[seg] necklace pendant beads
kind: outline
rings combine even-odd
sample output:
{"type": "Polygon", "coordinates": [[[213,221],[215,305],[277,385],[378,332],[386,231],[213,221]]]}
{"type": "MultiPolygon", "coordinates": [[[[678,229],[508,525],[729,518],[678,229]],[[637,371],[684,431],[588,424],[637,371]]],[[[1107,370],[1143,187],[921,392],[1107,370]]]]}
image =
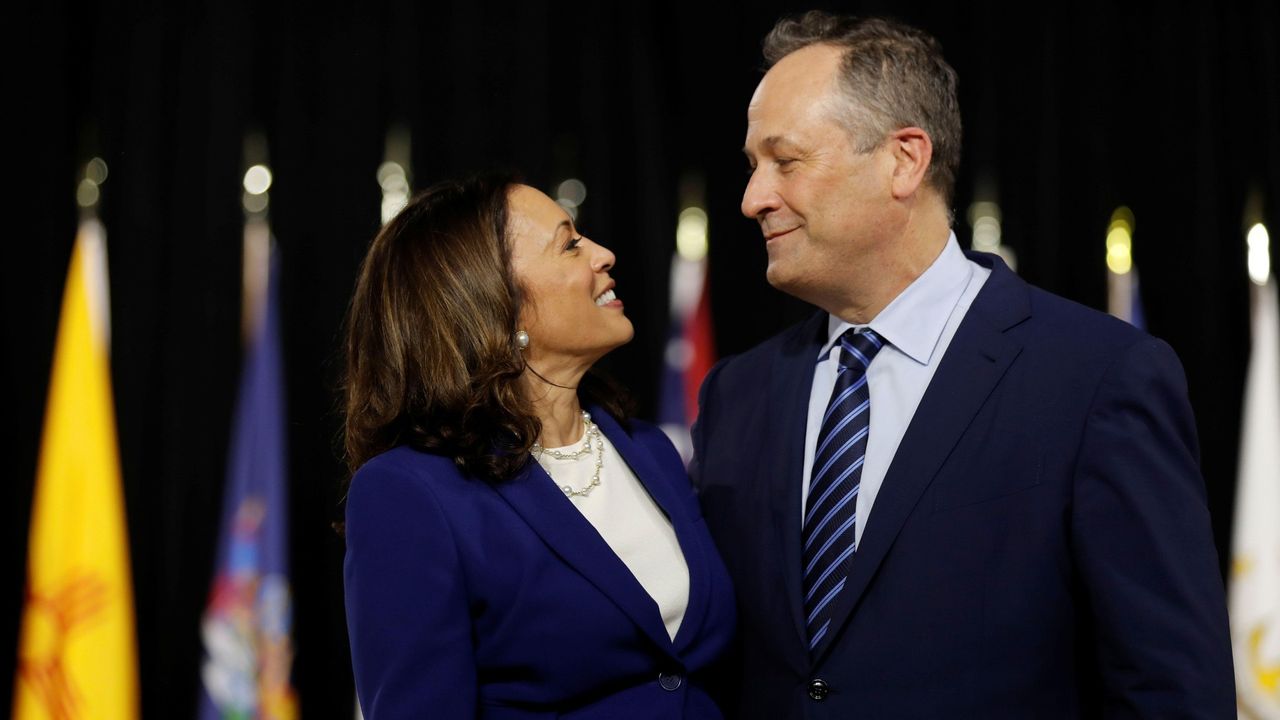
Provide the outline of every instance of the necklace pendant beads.
{"type": "MultiPolygon", "coordinates": [[[[534,443],[530,450],[539,459],[545,454],[559,460],[571,460],[575,461],[588,456],[594,451],[595,456],[594,471],[591,480],[579,490],[567,484],[558,487],[568,498],[588,496],[596,487],[600,486],[604,444],[598,426],[591,421],[589,413],[583,410],[581,414],[584,426],[584,440],[581,447],[572,451],[549,450],[542,447],[540,443],[534,443]]],[[[550,476],[550,469],[546,470],[550,476]]]]}

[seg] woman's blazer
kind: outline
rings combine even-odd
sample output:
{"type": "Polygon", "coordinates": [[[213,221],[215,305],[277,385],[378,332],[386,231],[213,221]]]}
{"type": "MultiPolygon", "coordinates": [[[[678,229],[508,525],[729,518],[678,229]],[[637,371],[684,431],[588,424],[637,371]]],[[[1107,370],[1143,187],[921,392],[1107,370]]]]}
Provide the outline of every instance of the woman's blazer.
{"type": "Polygon", "coordinates": [[[451,459],[401,446],[373,458],[354,475],[347,500],[345,578],[346,610],[358,695],[367,720],[410,718],[720,718],[707,689],[716,662],[734,638],[735,608],[727,572],[712,543],[679,456],[660,429],[634,420],[629,434],[601,409],[592,407],[592,417],[672,523],[691,576],[688,607],[673,643],[655,603],[599,534],[535,461],[510,481],[494,484],[461,474],[451,459]]]}

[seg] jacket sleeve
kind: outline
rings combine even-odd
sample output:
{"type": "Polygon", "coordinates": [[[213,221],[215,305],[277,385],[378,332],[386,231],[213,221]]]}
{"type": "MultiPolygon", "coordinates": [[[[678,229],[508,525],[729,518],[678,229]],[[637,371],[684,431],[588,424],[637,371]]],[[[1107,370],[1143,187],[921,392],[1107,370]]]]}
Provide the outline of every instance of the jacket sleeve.
{"type": "Polygon", "coordinates": [[[365,467],[353,478],[346,509],[346,553],[344,567],[346,612],[357,691],[365,717],[369,720],[433,717],[467,718],[476,716],[477,681],[464,572],[446,514],[430,488],[430,479],[397,469],[365,467]]]}
{"type": "Polygon", "coordinates": [[[1147,337],[1119,355],[1097,388],[1079,450],[1073,493],[1072,535],[1077,573],[1083,585],[1095,634],[1093,645],[1079,650],[1095,653],[1101,674],[1104,718],[1234,718],[1234,678],[1224,595],[1200,470],[1194,422],[1181,366],[1168,345],[1147,337]]]}

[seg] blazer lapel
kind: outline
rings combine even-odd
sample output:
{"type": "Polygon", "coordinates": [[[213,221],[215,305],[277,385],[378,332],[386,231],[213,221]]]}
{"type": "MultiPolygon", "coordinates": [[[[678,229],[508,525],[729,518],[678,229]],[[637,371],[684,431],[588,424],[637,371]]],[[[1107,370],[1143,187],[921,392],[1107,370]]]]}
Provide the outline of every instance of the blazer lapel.
{"type": "MultiPolygon", "coordinates": [[[[589,407],[592,417],[609,440],[671,523],[686,563],[689,575],[689,594],[684,616],[674,641],[677,650],[683,649],[696,634],[708,607],[710,591],[710,577],[704,544],[695,537],[694,518],[688,514],[688,501],[682,501],[677,493],[688,490],[679,484],[689,485],[683,470],[676,478],[667,477],[649,449],[636,441],[621,428],[615,419],[598,407],[589,407]]],[[[664,639],[669,638],[655,606],[652,614],[658,618],[658,627],[664,639]]]]}
{"type": "Polygon", "coordinates": [[[773,547],[780,549],[784,575],[783,590],[787,593],[793,624],[780,646],[787,650],[787,659],[798,672],[803,673],[808,669],[807,633],[802,597],[801,494],[808,407],[817,355],[825,340],[827,313],[820,312],[804,324],[794,342],[788,343],[775,361],[770,390],[771,397],[767,407],[773,409],[768,436],[759,440],[766,444],[772,440],[780,443],[779,451],[769,454],[772,462],[762,463],[761,471],[767,473],[763,486],[769,488],[766,495],[772,514],[773,547]]]}
{"type": "MultiPolygon", "coordinates": [[[[1004,331],[1030,317],[1027,286],[995,256],[979,253],[967,253],[973,261],[991,268],[992,273],[974,301],[953,338],[906,431],[889,468],[868,520],[844,590],[839,595],[832,619],[833,632],[826,637],[831,638],[853,612],[912,510],[995,386],[1018,355],[1022,347],[1003,335],[1004,331]]],[[[814,650],[814,662],[819,661],[831,647],[830,639],[814,650]]]]}
{"type": "MultiPolygon", "coordinates": [[[[656,604],[625,565],[585,517],[578,511],[537,462],[530,461],[522,472],[510,481],[496,484],[496,490],[504,499],[563,561],[577,571],[608,597],[663,650],[670,654],[673,648],[656,604]]],[[[618,436],[624,434],[614,425],[614,432],[605,433],[620,451],[618,436]]],[[[641,471],[624,452],[624,456],[639,476],[641,471]]],[[[593,413],[593,417],[604,432],[607,425],[593,413]]]]}

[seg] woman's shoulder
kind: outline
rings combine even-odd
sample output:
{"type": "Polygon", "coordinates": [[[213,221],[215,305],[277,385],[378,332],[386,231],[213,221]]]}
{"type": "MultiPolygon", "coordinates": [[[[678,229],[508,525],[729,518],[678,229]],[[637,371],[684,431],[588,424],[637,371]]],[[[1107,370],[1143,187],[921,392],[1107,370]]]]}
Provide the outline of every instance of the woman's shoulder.
{"type": "Polygon", "coordinates": [[[401,445],[378,454],[368,460],[356,471],[355,476],[394,474],[419,474],[425,472],[435,472],[457,468],[451,459],[443,455],[417,449],[407,445],[401,445]]]}
{"type": "Polygon", "coordinates": [[[386,518],[438,512],[441,508],[460,508],[483,502],[491,494],[488,483],[461,472],[450,457],[400,445],[371,458],[355,472],[350,481],[345,498],[348,527],[352,526],[352,516],[386,518]]]}
{"type": "Polygon", "coordinates": [[[450,457],[405,446],[397,446],[366,461],[352,476],[351,487],[353,492],[391,484],[428,485],[436,492],[465,479],[450,457]]]}

